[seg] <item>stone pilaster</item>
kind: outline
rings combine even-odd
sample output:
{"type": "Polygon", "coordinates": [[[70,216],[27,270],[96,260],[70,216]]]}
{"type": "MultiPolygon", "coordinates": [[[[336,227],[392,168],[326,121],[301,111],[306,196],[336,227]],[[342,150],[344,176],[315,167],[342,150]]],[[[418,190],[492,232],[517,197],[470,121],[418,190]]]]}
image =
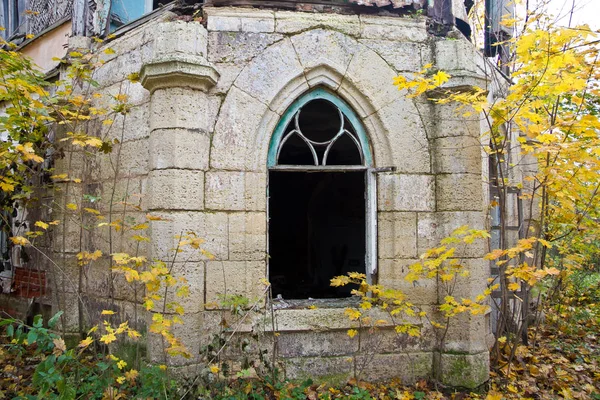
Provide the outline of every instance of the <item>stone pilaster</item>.
{"type": "MultiPolygon", "coordinates": [[[[219,74],[207,60],[207,31],[201,24],[174,21],[161,23],[153,28],[152,56],[143,65],[140,72],[140,83],[151,92],[149,118],[150,135],[149,140],[148,211],[161,217],[160,221],[152,221],[150,234],[152,243],[151,257],[171,263],[177,242],[176,235],[194,231],[201,237],[209,240],[206,250],[216,254],[226,252],[227,238],[221,231],[227,227],[227,215],[205,214],[205,172],[209,167],[210,138],[220,104],[219,99],[206,93],[218,82],[219,74]]],[[[194,296],[176,300],[183,305],[186,312],[183,341],[192,351],[197,351],[197,343],[188,339],[198,336],[202,318],[199,312],[204,306],[206,256],[199,253],[187,254],[192,250],[186,249],[185,253],[180,254],[173,270],[178,277],[185,277],[194,296]]],[[[161,356],[160,343],[149,342],[150,358],[158,360],[161,356]]],[[[171,360],[177,364],[181,360],[171,360]]]]}

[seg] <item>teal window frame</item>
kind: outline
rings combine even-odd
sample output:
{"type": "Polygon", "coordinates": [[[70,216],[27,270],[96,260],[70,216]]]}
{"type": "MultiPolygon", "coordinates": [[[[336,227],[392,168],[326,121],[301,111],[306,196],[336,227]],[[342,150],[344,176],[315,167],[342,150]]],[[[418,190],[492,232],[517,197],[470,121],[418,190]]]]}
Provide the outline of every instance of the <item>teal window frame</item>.
{"type": "Polygon", "coordinates": [[[368,138],[365,130],[360,120],[356,114],[346,102],[330,92],[323,88],[317,88],[299,97],[294,103],[288,107],[276,126],[269,145],[267,164],[268,169],[310,169],[327,171],[328,170],[348,170],[367,169],[373,167],[373,159],[368,138]],[[297,112],[305,105],[314,100],[325,100],[331,103],[341,111],[351,124],[357,135],[361,146],[361,150],[363,154],[364,164],[359,166],[310,166],[306,165],[298,166],[285,166],[277,164],[277,156],[280,143],[287,127],[294,117],[297,112]]]}
{"type": "MultiPolygon", "coordinates": [[[[305,93],[292,103],[280,118],[273,132],[269,145],[267,160],[267,167],[269,171],[331,171],[365,171],[365,213],[366,239],[365,270],[368,282],[373,284],[378,269],[377,242],[377,181],[376,176],[377,170],[374,166],[373,157],[369,140],[365,129],[360,119],[351,107],[342,99],[324,88],[320,87],[305,93]],[[278,165],[277,160],[280,143],[289,124],[300,109],[312,100],[325,100],[337,107],[348,120],[357,134],[363,156],[363,165],[278,165]]],[[[267,197],[269,190],[267,184],[267,197]]]]}

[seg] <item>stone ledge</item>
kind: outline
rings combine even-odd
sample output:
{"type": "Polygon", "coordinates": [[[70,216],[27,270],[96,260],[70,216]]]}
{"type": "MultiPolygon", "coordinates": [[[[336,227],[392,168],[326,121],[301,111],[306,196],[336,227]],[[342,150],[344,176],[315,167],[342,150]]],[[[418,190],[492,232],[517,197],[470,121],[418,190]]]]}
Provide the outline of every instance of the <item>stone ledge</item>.
{"type": "Polygon", "coordinates": [[[186,87],[206,91],[215,85],[219,78],[219,74],[215,68],[202,59],[179,54],[151,61],[143,65],[140,72],[140,80],[142,85],[152,93],[157,89],[173,87],[186,87]]]}

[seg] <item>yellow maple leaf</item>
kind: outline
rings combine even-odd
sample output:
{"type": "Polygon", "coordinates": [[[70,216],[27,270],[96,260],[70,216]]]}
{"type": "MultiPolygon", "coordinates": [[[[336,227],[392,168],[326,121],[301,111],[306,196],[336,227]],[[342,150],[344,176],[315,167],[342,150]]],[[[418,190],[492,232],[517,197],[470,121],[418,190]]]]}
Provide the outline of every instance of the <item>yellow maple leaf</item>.
{"type": "Polygon", "coordinates": [[[116,341],[116,336],[113,334],[115,333],[108,333],[108,334],[101,336],[100,341],[106,344],[109,344],[115,341],[116,341]]]}
{"type": "Polygon", "coordinates": [[[36,221],[34,225],[41,228],[45,230],[48,229],[49,226],[50,225],[41,221],[36,221]]]}
{"type": "Polygon", "coordinates": [[[16,245],[26,246],[26,245],[30,244],[29,240],[25,238],[20,236],[15,236],[17,237],[11,237],[10,240],[16,245]]]}

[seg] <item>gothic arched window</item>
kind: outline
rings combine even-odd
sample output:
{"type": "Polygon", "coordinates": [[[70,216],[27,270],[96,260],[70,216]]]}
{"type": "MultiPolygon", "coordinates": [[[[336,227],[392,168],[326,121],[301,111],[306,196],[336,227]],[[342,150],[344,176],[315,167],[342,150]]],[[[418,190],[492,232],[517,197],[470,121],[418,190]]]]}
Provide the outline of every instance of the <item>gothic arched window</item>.
{"type": "Polygon", "coordinates": [[[372,158],[366,134],[358,117],[345,102],[324,89],[316,89],[296,100],[282,116],[271,139],[268,159],[269,179],[269,277],[275,296],[280,295],[287,299],[346,297],[350,295],[350,288],[332,288],[329,283],[332,277],[352,272],[366,273],[375,255],[373,223],[375,217],[373,189],[374,183],[370,176],[372,158]]]}

